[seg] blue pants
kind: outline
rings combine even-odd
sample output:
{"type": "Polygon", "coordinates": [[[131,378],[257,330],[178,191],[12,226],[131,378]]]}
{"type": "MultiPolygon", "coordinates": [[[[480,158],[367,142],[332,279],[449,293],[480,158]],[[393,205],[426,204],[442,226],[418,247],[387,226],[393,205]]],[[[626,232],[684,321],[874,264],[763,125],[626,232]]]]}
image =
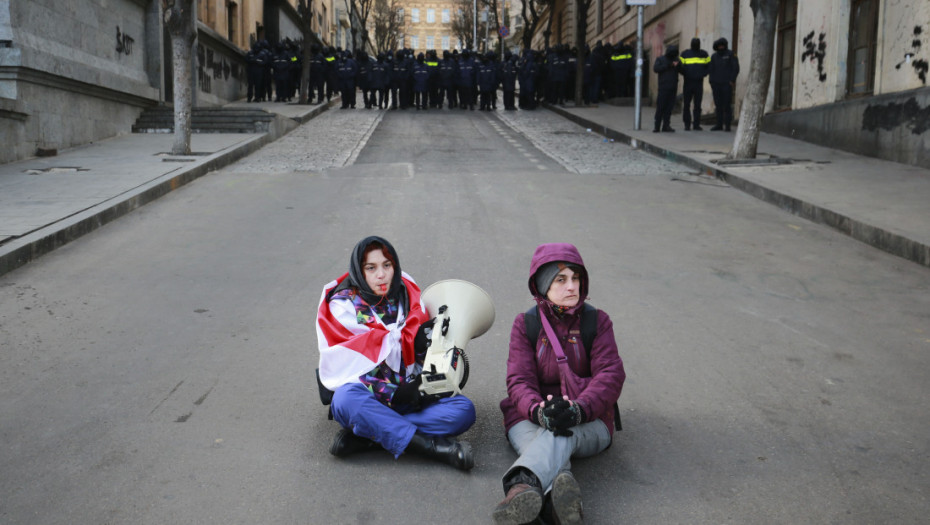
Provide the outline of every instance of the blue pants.
{"type": "Polygon", "coordinates": [[[375,441],[398,458],[406,448],[415,433],[446,436],[460,434],[468,430],[476,420],[475,407],[469,399],[460,395],[439,400],[418,411],[402,414],[378,401],[366,387],[359,383],[351,383],[338,388],[334,394],[331,405],[334,420],[357,435],[375,441]]]}

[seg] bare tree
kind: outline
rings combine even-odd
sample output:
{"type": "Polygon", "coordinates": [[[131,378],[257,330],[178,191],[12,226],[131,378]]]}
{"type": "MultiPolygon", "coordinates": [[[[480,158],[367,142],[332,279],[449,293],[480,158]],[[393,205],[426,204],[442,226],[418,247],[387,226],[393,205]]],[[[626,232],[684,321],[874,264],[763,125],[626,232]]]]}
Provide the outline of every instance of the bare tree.
{"type": "Polygon", "coordinates": [[[395,0],[376,0],[372,13],[373,19],[374,40],[373,47],[377,53],[393,52],[397,47],[398,39],[398,34],[404,25],[404,21],[399,12],[399,8],[395,0]]]}
{"type": "Polygon", "coordinates": [[[586,40],[588,23],[587,19],[592,0],[575,0],[576,14],[577,12],[576,21],[575,42],[576,52],[575,99],[576,106],[582,105],[583,99],[583,75],[584,69],[586,40]]]}
{"type": "Polygon", "coordinates": [[[173,72],[174,140],[171,153],[175,155],[190,155],[193,90],[192,81],[192,49],[196,36],[194,5],[194,0],[162,0],[163,20],[171,41],[173,72]]]}
{"type": "Polygon", "coordinates": [[[523,0],[521,7],[521,16],[524,22],[523,26],[522,43],[524,49],[532,49],[532,40],[540,24],[542,15],[545,9],[552,9],[553,4],[553,0],[523,0]]]}
{"type": "Polygon", "coordinates": [[[299,93],[299,104],[307,104],[309,96],[309,85],[310,65],[312,58],[312,54],[311,47],[313,40],[312,22],[313,18],[312,5],[310,0],[298,0],[297,12],[299,17],[298,23],[303,39],[302,46],[302,58],[299,93]]]}
{"type": "Polygon", "coordinates": [[[460,40],[466,49],[476,49],[476,44],[474,41],[474,7],[473,0],[457,0],[454,4],[456,11],[451,23],[451,33],[460,40]]]}
{"type": "Polygon", "coordinates": [[[367,30],[368,20],[375,4],[376,0],[344,0],[345,4],[350,16],[350,21],[355,20],[351,23],[352,43],[353,51],[371,44],[367,30]],[[359,40],[359,31],[361,31],[361,39],[359,40]]]}
{"type": "MultiPolygon", "coordinates": [[[[489,14],[487,22],[488,26],[486,29],[488,36],[489,34],[488,40],[493,37],[492,33],[498,35],[499,46],[503,47],[503,40],[499,33],[499,29],[501,25],[499,15],[499,7],[498,0],[483,0],[483,3],[488,10],[489,14]]],[[[490,42],[485,41],[485,52],[487,52],[490,42]]]]}
{"type": "Polygon", "coordinates": [[[765,103],[769,88],[774,55],[776,17],[779,0],[751,0],[750,4],[754,17],[752,49],[750,59],[751,63],[747,91],[741,108],[739,122],[735,136],[733,147],[726,157],[728,159],[747,159],[756,157],[759,137],[765,108],[765,103]]]}

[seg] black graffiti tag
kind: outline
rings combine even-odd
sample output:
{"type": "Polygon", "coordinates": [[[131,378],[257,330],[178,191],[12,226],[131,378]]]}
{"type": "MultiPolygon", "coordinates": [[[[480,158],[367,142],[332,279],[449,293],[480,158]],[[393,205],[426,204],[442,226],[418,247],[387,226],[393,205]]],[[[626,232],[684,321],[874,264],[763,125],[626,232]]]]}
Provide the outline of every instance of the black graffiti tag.
{"type": "Polygon", "coordinates": [[[824,82],[827,76],[824,70],[824,59],[826,55],[826,50],[825,33],[820,33],[817,45],[814,44],[813,39],[816,32],[812,31],[802,40],[805,50],[800,59],[803,61],[809,58],[813,61],[817,61],[817,68],[819,76],[819,81],[824,82]]]}
{"type": "Polygon", "coordinates": [[[131,55],[132,51],[132,46],[135,40],[127,34],[121,32],[118,25],[116,28],[116,42],[117,40],[116,50],[118,54],[122,54],[131,55]]]}

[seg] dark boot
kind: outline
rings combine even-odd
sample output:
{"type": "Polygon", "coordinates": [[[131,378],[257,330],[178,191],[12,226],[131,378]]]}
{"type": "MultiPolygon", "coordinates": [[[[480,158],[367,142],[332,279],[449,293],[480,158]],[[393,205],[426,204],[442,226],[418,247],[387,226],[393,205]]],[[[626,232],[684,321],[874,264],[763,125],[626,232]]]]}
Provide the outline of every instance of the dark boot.
{"type": "Polygon", "coordinates": [[[342,428],[336,435],[330,449],[331,454],[338,457],[344,457],[352,454],[376,449],[378,446],[374,441],[356,435],[348,429],[342,428]]]}
{"type": "Polygon", "coordinates": [[[583,524],[583,514],[581,490],[577,482],[570,471],[561,471],[556,477],[553,482],[551,494],[554,518],[555,523],[562,524],[583,524]]]}
{"type": "Polygon", "coordinates": [[[518,525],[533,522],[542,508],[543,498],[541,490],[537,487],[524,483],[519,483],[511,487],[504,498],[495,508],[492,516],[495,524],[500,525],[518,525]]]}
{"type": "Polygon", "coordinates": [[[441,461],[461,470],[470,470],[474,465],[474,457],[470,443],[459,441],[443,436],[430,436],[416,432],[405,450],[441,461]]]}

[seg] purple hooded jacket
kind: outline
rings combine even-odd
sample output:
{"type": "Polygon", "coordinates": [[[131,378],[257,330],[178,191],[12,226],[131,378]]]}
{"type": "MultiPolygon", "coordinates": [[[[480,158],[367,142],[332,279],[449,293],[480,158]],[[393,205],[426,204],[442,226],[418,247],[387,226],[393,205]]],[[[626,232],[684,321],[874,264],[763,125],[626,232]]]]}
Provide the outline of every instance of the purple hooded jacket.
{"type": "MultiPolygon", "coordinates": [[[[558,318],[553,312],[551,302],[536,289],[535,274],[543,264],[555,261],[565,262],[585,268],[581,257],[574,245],[563,243],[552,243],[538,246],[532,258],[529,281],[530,291],[539,306],[540,313],[546,315],[560,341],[568,362],[575,373],[582,377],[591,377],[592,381],[580,396],[574,401],[581,405],[585,413],[587,422],[599,419],[603,421],[612,435],[614,430],[614,408],[620,395],[625,378],[625,372],[614,337],[612,322],[605,312],[598,310],[596,335],[589,356],[581,340],[580,326],[583,300],[558,318]]],[[[539,335],[534,349],[526,333],[524,312],[515,317],[511,333],[506,380],[508,396],[499,403],[504,416],[505,432],[520,421],[531,419],[532,408],[550,394],[557,397],[562,395],[558,367],[555,356],[544,330],[539,335]]],[[[588,291],[588,278],[586,270],[581,272],[580,296],[586,299],[588,291]]]]}

